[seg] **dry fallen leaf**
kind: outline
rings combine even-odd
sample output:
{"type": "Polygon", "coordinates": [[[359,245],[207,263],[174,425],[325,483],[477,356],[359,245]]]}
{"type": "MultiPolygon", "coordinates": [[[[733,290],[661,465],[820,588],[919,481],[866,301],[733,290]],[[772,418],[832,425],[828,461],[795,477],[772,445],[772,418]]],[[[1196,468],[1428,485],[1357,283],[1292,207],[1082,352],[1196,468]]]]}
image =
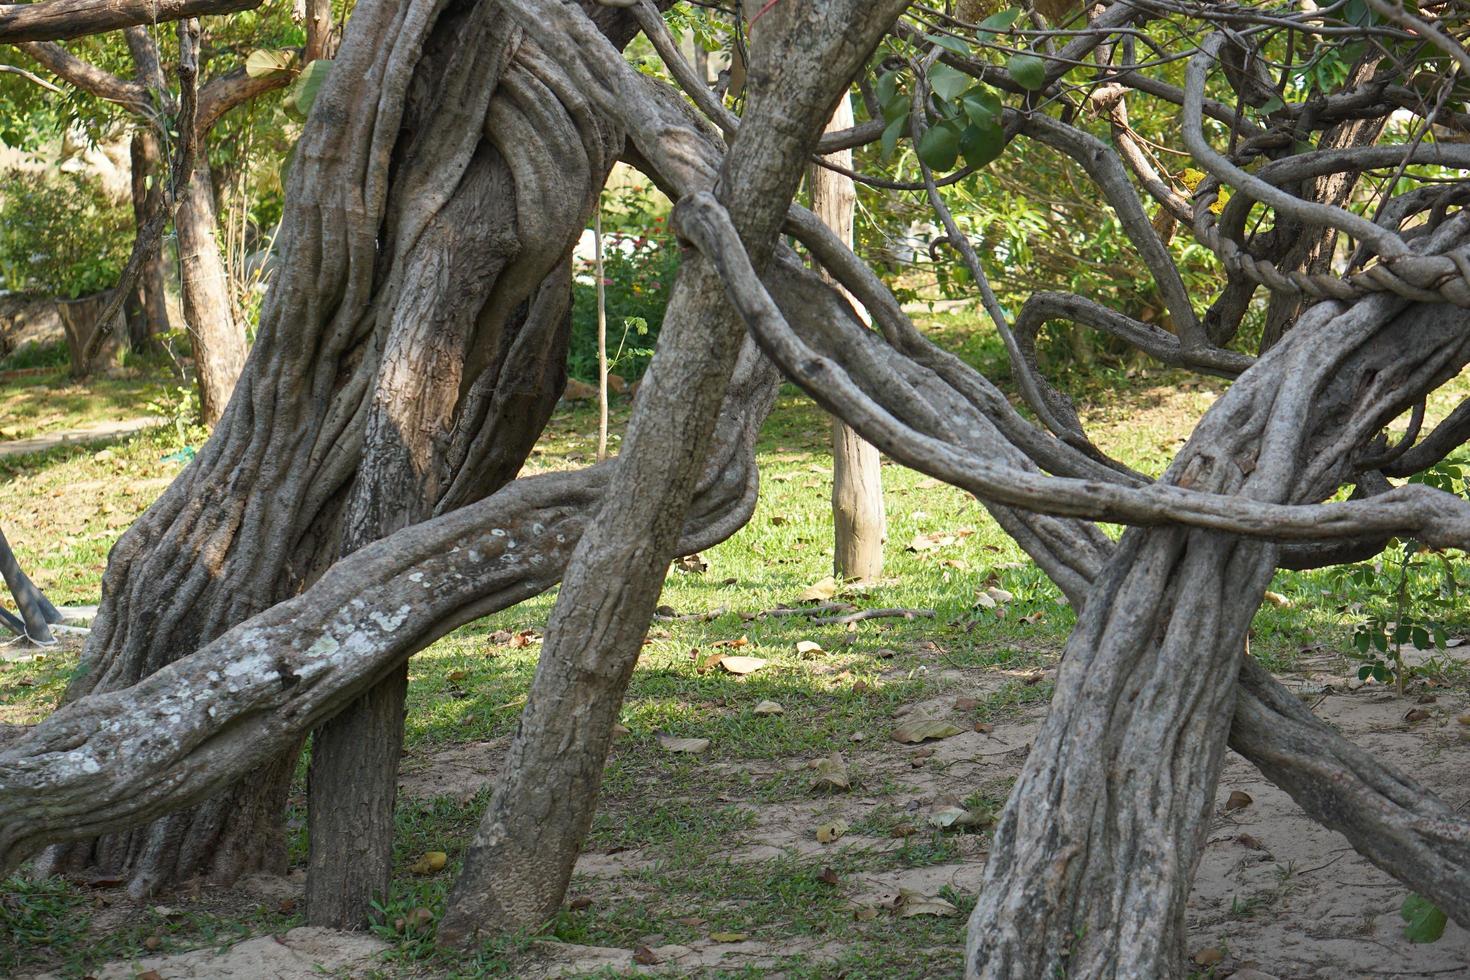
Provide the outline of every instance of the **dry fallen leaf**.
{"type": "Polygon", "coordinates": [[[409,873],[421,875],[433,874],[444,869],[447,862],[447,853],[440,851],[430,851],[425,853],[416,861],[408,867],[409,873]]]}
{"type": "Polygon", "coordinates": [[[1223,960],[1224,956],[1223,952],[1219,949],[1215,947],[1207,947],[1196,952],[1192,957],[1193,962],[1200,966],[1212,966],[1218,964],[1223,960]]]}
{"type": "Polygon", "coordinates": [[[155,970],[149,970],[138,974],[135,980],[163,980],[161,974],[155,970]]]}
{"type": "Polygon", "coordinates": [[[675,567],[682,571],[697,574],[701,574],[708,570],[709,564],[697,553],[676,559],[674,563],[675,567]]]}
{"type": "Polygon", "coordinates": [[[824,652],[822,647],[814,641],[808,640],[801,640],[796,643],[795,648],[798,655],[804,656],[814,656],[824,652]]]}
{"type": "Polygon", "coordinates": [[[1291,600],[1282,594],[1272,591],[1266,591],[1263,596],[1266,601],[1279,608],[1288,608],[1292,605],[1291,600]]]}
{"type": "Polygon", "coordinates": [[[870,921],[876,918],[877,914],[877,909],[871,906],[861,906],[854,910],[853,916],[856,921],[870,921]]]}
{"type": "Polygon", "coordinates": [[[893,731],[890,737],[894,740],[902,743],[915,744],[932,739],[943,739],[960,733],[964,730],[942,719],[920,718],[905,723],[893,731]]]}
{"type": "Polygon", "coordinates": [[[734,943],[741,942],[748,938],[748,934],[737,932],[710,932],[709,937],[714,943],[734,943]]]}
{"type": "Polygon", "coordinates": [[[985,592],[979,592],[976,596],[975,607],[990,609],[996,608],[998,604],[996,600],[985,592]]]}
{"type": "Polygon", "coordinates": [[[959,711],[966,712],[975,710],[979,704],[978,699],[967,697],[962,697],[955,700],[953,705],[954,709],[959,711]]]}
{"type": "Polygon", "coordinates": [[[161,945],[161,939],[156,935],[150,935],[143,940],[143,946],[148,950],[153,951],[158,949],[161,945]]]}
{"type": "Polygon", "coordinates": [[[700,917],[695,916],[678,918],[674,921],[689,928],[697,928],[705,924],[706,920],[700,917]]]}
{"type": "Polygon", "coordinates": [[[985,593],[997,603],[1004,604],[1012,601],[1014,597],[1012,593],[1002,588],[992,586],[986,589],[985,593]]]}
{"type": "Polygon", "coordinates": [[[850,789],[850,781],[846,763],[841,753],[835,751],[832,755],[814,762],[812,766],[816,773],[812,783],[812,790],[839,791],[850,789]]]}
{"type": "Polygon", "coordinates": [[[446,679],[451,683],[457,683],[463,681],[469,676],[467,671],[462,669],[453,671],[446,675],[446,679]]]}
{"type": "Polygon", "coordinates": [[[784,714],[784,710],[783,706],[776,702],[768,700],[763,700],[754,707],[753,713],[758,716],[770,716],[784,714]]]}
{"type": "Polygon", "coordinates": [[[568,906],[569,910],[578,911],[588,909],[592,904],[592,899],[587,896],[579,896],[569,901],[568,906]]]}
{"type": "Polygon", "coordinates": [[[817,877],[820,882],[829,885],[834,886],[839,883],[839,878],[836,872],[830,867],[824,867],[817,877]]]}
{"type": "Polygon", "coordinates": [[[1404,720],[1409,723],[1414,723],[1425,720],[1431,717],[1431,712],[1424,708],[1412,708],[1404,715],[1404,720]]]}
{"type": "Polygon", "coordinates": [[[1228,812],[1246,807],[1253,803],[1253,798],[1248,794],[1242,791],[1237,790],[1231,792],[1223,806],[1224,811],[1228,812]]]}
{"type": "Polygon", "coordinates": [[[699,754],[705,751],[710,747],[711,741],[705,738],[679,738],[660,734],[658,738],[659,743],[664,750],[673,753],[699,754]]]}
{"type": "Polygon", "coordinates": [[[659,959],[652,950],[645,946],[638,946],[633,950],[632,955],[633,962],[640,965],[655,965],[659,963],[659,959]]]}
{"type": "Polygon", "coordinates": [[[719,666],[731,674],[740,675],[746,675],[759,670],[766,666],[768,661],[760,658],[744,656],[723,657],[719,662],[719,666]]]}
{"type": "Polygon", "coordinates": [[[716,642],[710,645],[715,648],[740,648],[750,645],[750,641],[747,635],[741,635],[740,637],[716,642]]]}
{"type": "Polygon", "coordinates": [[[815,830],[815,837],[818,842],[825,844],[834,842],[844,836],[849,828],[847,821],[839,819],[830,823],[821,825],[815,830]]]}
{"type": "Polygon", "coordinates": [[[1249,834],[1242,833],[1235,838],[1239,844],[1253,850],[1263,851],[1267,850],[1266,846],[1257,838],[1249,834]]]}
{"type": "Polygon", "coordinates": [[[799,601],[807,602],[822,601],[830,599],[837,594],[839,587],[835,577],[829,576],[806,588],[798,597],[799,601]]]}
{"type": "Polygon", "coordinates": [[[619,723],[614,723],[611,732],[614,739],[629,735],[631,730],[619,723]]]}
{"type": "Polygon", "coordinates": [[[980,722],[976,722],[973,726],[973,730],[978,733],[987,734],[993,731],[993,725],[988,723],[980,722]]]}
{"type": "Polygon", "coordinates": [[[958,908],[943,898],[936,896],[925,896],[908,889],[901,889],[896,904],[899,917],[906,918],[924,915],[947,917],[959,915],[958,908]]]}

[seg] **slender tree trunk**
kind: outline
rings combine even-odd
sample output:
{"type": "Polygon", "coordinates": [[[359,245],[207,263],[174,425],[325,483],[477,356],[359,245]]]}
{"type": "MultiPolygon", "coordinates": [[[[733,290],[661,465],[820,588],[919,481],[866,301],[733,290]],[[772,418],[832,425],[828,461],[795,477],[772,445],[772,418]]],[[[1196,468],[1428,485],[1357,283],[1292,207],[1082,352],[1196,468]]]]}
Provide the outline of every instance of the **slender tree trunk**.
{"type": "MultiPolygon", "coordinates": [[[[141,329],[130,331],[133,350],[144,350],[152,338],[169,330],[164,253],[161,244],[143,265],[138,282],[139,303],[142,317],[141,329]]],[[[134,132],[130,143],[131,159],[132,202],[136,224],[141,228],[161,192],[159,181],[161,177],[160,155],[157,136],[151,129],[139,126],[134,132]]]]}
{"type": "MultiPolygon", "coordinates": [[[[834,465],[832,499],[834,534],[834,573],[842,579],[873,580],[882,575],[886,520],[882,491],[880,453],[840,419],[832,419],[832,448],[834,465]]],[[[812,211],[849,247],[853,241],[856,192],[852,178],[814,164],[809,173],[812,211]]],[[[848,130],[854,123],[850,97],[841,98],[826,131],[848,130]]],[[[841,151],[825,158],[830,162],[851,169],[852,151],[841,151]]]]}
{"type": "MultiPolygon", "coordinates": [[[[512,931],[541,925],[560,905],[581,843],[591,822],[614,724],[709,449],[743,333],[710,262],[692,254],[681,268],[653,364],[640,390],[603,507],[578,544],[548,624],[540,663],[497,789],[453,891],[438,936],[445,943],[471,943],[483,930],[512,931]]],[[[747,114],[716,183],[759,264],[771,259],[781,222],[832,105],[903,4],[891,0],[861,14],[856,0],[813,7],[790,5],[772,7],[753,34],[754,57],[763,70],[752,71],[747,114]]],[[[584,55],[572,48],[587,34],[566,23],[567,8],[513,0],[527,31],[563,32],[554,54],[565,61],[584,55]]],[[[605,97],[631,97],[629,71],[620,79],[604,78],[605,97]]]]}
{"type": "Polygon", "coordinates": [[[211,426],[218,423],[243,369],[246,353],[244,328],[233,319],[225,271],[216,238],[217,223],[208,163],[201,159],[180,199],[174,222],[178,235],[184,313],[190,333],[201,401],[202,422],[211,426]]]}
{"type": "Polygon", "coordinates": [[[608,382],[606,297],[601,212],[601,202],[594,213],[596,300],[596,318],[599,382],[599,420],[597,458],[599,462],[607,458],[609,412],[608,382]]]}

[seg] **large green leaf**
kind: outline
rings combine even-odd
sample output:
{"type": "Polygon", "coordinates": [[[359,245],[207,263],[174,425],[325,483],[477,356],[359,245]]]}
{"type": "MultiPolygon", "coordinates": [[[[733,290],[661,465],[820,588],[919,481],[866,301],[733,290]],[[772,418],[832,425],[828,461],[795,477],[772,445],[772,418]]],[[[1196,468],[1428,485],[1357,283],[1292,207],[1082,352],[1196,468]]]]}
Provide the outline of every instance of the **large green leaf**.
{"type": "Polygon", "coordinates": [[[1045,86],[1046,74],[1044,62],[1038,57],[1028,54],[1015,54],[1007,61],[1007,68],[1013,79],[1024,88],[1033,91],[1038,91],[1045,86]]]}
{"type": "Polygon", "coordinates": [[[330,71],[333,62],[329,59],[317,59],[305,65],[299,77],[288,94],[286,100],[288,107],[303,119],[308,115],[321,87],[330,71]]]}
{"type": "Polygon", "coordinates": [[[966,128],[961,135],[961,150],[968,166],[979,169],[1001,156],[1006,144],[1003,127],[993,121],[986,125],[972,125],[966,128]]]}
{"type": "Polygon", "coordinates": [[[881,140],[882,155],[884,160],[890,159],[899,140],[908,131],[909,114],[905,113],[892,119],[886,127],[881,140]]]}
{"type": "Polygon", "coordinates": [[[928,78],[931,89],[941,98],[947,101],[953,101],[971,86],[971,77],[943,63],[937,63],[930,69],[928,78]]]}
{"type": "Polygon", "coordinates": [[[1017,7],[1011,7],[991,15],[979,24],[976,32],[982,41],[987,40],[989,35],[1006,30],[1012,26],[1021,14],[1021,9],[1017,7]]]}
{"type": "Polygon", "coordinates": [[[960,132],[950,124],[942,124],[932,127],[924,133],[917,147],[917,151],[921,160],[933,170],[943,172],[951,170],[958,159],[960,146],[960,132]]]}

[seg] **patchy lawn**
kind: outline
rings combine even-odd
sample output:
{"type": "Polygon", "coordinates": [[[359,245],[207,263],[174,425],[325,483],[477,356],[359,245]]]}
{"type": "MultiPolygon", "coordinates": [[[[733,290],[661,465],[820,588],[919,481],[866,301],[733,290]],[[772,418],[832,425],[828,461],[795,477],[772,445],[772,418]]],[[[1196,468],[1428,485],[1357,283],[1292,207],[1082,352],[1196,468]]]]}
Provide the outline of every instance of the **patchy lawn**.
{"type": "MultiPolygon", "coordinates": [[[[337,976],[614,976],[633,970],[705,977],[945,977],[959,974],[965,921],[980,880],[991,827],[1041,721],[1073,615],[1054,588],[966,494],[895,465],[883,468],[890,527],[885,580],[860,589],[823,582],[830,574],[828,422],[805,398],[787,391],[760,442],[763,496],[752,522],[727,542],[669,571],[663,602],[628,694],[596,821],[563,912],[541,932],[457,956],[432,949],[432,925],[476,823],[526,694],[553,592],[454,633],[413,659],[396,847],[400,873],[378,934],[339,942],[301,926],[302,794],[292,800],[294,874],[285,879],[252,879],[229,891],[194,889],[133,908],[112,884],[13,879],[0,893],[0,974],[120,977],[155,968],[162,977],[311,976],[312,963],[337,976]],[[774,612],[801,604],[803,593],[857,608],[902,607],[922,613],[847,625],[774,612]],[[415,876],[408,867],[430,849],[449,853],[443,872],[415,876]],[[720,654],[759,658],[759,670],[737,674],[709,661],[720,654]],[[699,754],[670,753],[660,736],[710,740],[699,754]],[[408,925],[425,908],[429,925],[408,925]]],[[[1433,945],[1407,944],[1397,915],[1405,890],[1314,824],[1244,762],[1231,756],[1188,916],[1201,978],[1251,966],[1281,977],[1417,976],[1463,969],[1470,938],[1455,924],[1433,945]],[[1224,808],[1235,790],[1252,802],[1224,808]]],[[[1255,623],[1251,649],[1347,733],[1462,804],[1470,774],[1461,722],[1470,700],[1458,646],[1433,653],[1401,697],[1386,685],[1358,682],[1353,632],[1377,601],[1377,588],[1323,573],[1281,573],[1255,623]]],[[[0,514],[22,560],[59,603],[94,603],[107,548],[182,467],[178,434],[162,428],[99,450],[73,447],[0,462],[0,514]]],[[[1081,393],[1101,445],[1137,467],[1157,473],[1223,386],[1153,373],[1081,393]]],[[[33,723],[54,705],[76,660],[75,648],[0,666],[0,722],[33,723]]],[[[529,466],[538,471],[585,465],[595,452],[596,411],[580,404],[559,409],[529,466]]],[[[1442,617],[1451,640],[1470,634],[1466,607],[1452,603],[1442,617]]],[[[1414,568],[1414,588],[1430,588],[1438,571],[1414,568]]]]}

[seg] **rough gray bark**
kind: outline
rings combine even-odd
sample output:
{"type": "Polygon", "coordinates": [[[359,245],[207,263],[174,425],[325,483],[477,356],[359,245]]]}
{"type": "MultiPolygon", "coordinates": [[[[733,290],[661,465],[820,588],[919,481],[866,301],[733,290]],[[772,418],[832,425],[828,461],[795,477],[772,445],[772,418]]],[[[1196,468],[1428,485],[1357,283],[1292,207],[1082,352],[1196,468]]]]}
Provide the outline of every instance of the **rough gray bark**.
{"type": "MultiPolygon", "coordinates": [[[[653,364],[639,391],[613,479],[596,518],[578,545],[548,624],[541,660],[492,802],[477,832],[439,929],[441,942],[468,944],[483,932],[508,932],[540,925],[559,908],[581,843],[590,826],[612,730],[702,469],[739,346],[740,325],[722,299],[718,278],[708,262],[690,256],[680,270],[653,364]]],[[[789,5],[770,10],[753,33],[747,115],[715,184],[758,262],[770,259],[786,209],[833,104],[904,4],[891,0],[860,16],[866,5],[852,0],[824,5],[820,10],[789,5]]],[[[570,48],[574,38],[596,41],[568,8],[536,0],[510,3],[528,31],[539,31],[563,65],[597,56],[570,48]]],[[[603,97],[624,100],[635,97],[636,81],[627,66],[601,78],[603,97]]]]}
{"type": "Polygon", "coordinates": [[[13,598],[20,614],[18,618],[0,607],[0,623],[17,634],[37,643],[48,644],[54,640],[49,626],[62,620],[61,615],[24,572],[4,534],[0,530],[0,575],[13,598]]]}
{"type": "MultiPolygon", "coordinates": [[[[843,579],[874,580],[881,576],[886,528],[879,452],[839,419],[832,420],[833,481],[832,498],[834,533],[834,573],[843,579]]],[[[808,172],[812,211],[830,228],[838,239],[850,245],[853,237],[856,192],[853,180],[841,173],[814,164],[808,172]]],[[[827,125],[827,132],[840,132],[851,128],[854,120],[850,99],[842,98],[827,125]]],[[[831,163],[850,169],[854,158],[850,150],[842,150],[824,157],[831,163]]]]}
{"type": "MultiPolygon", "coordinates": [[[[361,3],[299,146],[280,243],[284,256],[235,400],[199,458],[114,549],[86,663],[68,698],[126,687],[309,585],[341,554],[344,515],[360,472],[371,474],[383,459],[363,453],[383,356],[397,315],[469,319],[474,325],[451,429],[444,441],[433,512],[443,514],[480,498],[515,475],[557,398],[564,378],[567,278],[564,263],[615,151],[617,136],[533,44],[521,42],[501,75],[487,5],[420,0],[406,5],[361,3]],[[476,225],[487,249],[510,249],[513,257],[491,282],[464,283],[443,277],[456,269],[442,251],[465,240],[446,237],[438,214],[462,187],[481,183],[484,171],[499,189],[476,225]],[[455,306],[458,292],[487,299],[455,306]]],[[[285,852],[262,853],[258,843],[279,835],[285,782],[254,776],[202,806],[111,840],[54,850],[44,867],[73,867],[103,859],[139,894],[200,873],[221,881],[247,870],[278,868],[285,852]],[[225,823],[226,814],[246,814],[262,824],[225,823]]],[[[625,12],[592,6],[593,20],[619,46],[633,36],[625,12]]],[[[288,779],[292,764],[281,759],[271,771],[288,779]]]]}

